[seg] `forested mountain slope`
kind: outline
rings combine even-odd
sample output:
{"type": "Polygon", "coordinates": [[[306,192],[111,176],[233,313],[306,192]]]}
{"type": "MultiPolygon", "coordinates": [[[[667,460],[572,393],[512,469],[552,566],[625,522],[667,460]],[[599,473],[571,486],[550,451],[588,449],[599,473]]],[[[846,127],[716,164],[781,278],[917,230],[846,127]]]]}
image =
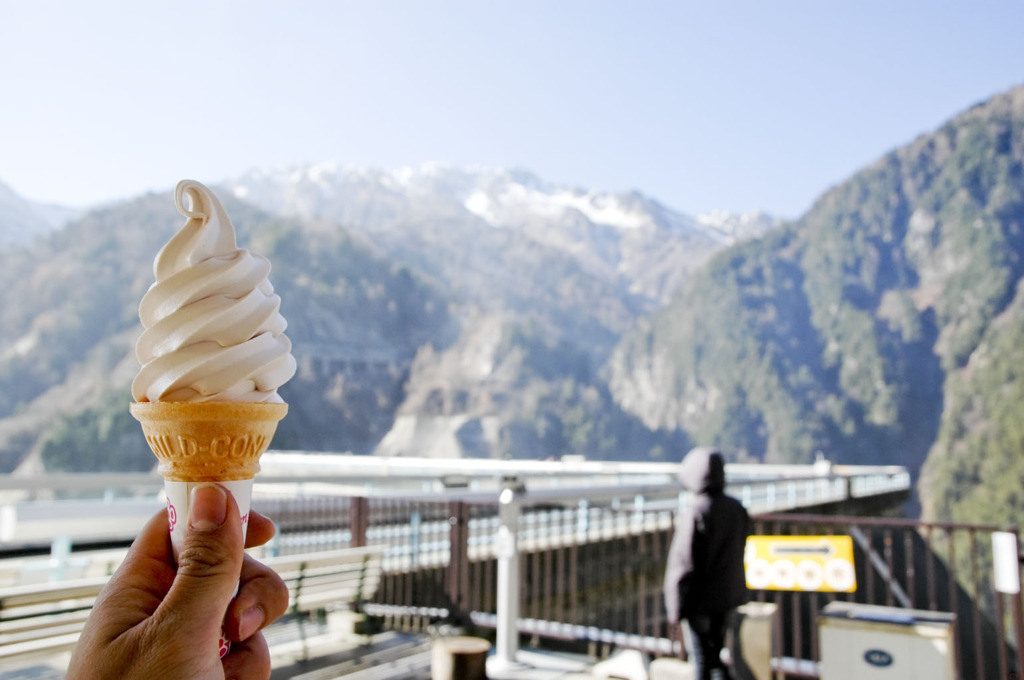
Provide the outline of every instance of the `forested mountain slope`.
{"type": "Polygon", "coordinates": [[[621,342],[607,368],[615,400],[652,427],[679,427],[699,442],[714,443],[761,460],[809,462],[819,450],[836,461],[856,463],[901,463],[917,471],[927,459],[921,497],[930,514],[941,517],[978,517],[977,510],[988,503],[996,514],[1018,497],[1024,471],[1021,340],[1024,332],[1020,287],[1024,261],[1024,88],[1017,88],[965,111],[937,130],[883,156],[877,162],[824,194],[804,217],[763,238],[720,253],[667,305],[621,342]]]}

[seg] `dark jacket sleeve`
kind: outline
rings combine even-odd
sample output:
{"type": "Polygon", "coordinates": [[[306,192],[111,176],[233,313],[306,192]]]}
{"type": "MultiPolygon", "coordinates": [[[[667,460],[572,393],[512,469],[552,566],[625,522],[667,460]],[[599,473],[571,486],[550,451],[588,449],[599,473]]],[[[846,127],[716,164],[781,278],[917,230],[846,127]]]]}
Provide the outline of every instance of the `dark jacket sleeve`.
{"type": "Polygon", "coordinates": [[[679,622],[681,618],[681,609],[683,604],[679,600],[679,583],[687,574],[693,571],[693,555],[692,550],[695,525],[693,513],[689,511],[683,511],[678,517],[667,561],[664,582],[664,597],[668,622],[679,622]]]}

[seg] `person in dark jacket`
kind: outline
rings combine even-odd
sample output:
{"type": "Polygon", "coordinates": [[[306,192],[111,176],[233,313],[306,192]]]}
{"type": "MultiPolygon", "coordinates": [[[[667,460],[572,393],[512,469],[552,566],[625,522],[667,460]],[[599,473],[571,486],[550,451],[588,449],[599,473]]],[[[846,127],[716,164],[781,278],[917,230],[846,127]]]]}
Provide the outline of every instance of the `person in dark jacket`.
{"type": "Polygon", "coordinates": [[[698,680],[711,680],[713,671],[719,668],[722,678],[732,677],[719,657],[724,644],[729,616],[735,608],[749,600],[743,562],[746,539],[750,532],[750,517],[740,502],[724,494],[725,482],[724,459],[718,450],[699,446],[688,453],[681,464],[680,479],[691,495],[688,505],[679,515],[669,553],[664,582],[664,595],[669,625],[678,626],[686,619],[691,634],[690,646],[698,680]]]}

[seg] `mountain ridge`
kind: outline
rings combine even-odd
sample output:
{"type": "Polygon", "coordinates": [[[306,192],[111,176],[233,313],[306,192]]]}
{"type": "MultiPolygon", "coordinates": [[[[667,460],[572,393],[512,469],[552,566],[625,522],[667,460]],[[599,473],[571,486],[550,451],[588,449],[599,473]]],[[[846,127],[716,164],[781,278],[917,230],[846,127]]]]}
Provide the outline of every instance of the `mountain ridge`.
{"type": "MultiPolygon", "coordinates": [[[[333,221],[363,235],[386,256],[411,264],[463,298],[486,308],[491,300],[519,297],[519,306],[537,306],[549,318],[577,316],[577,309],[562,299],[546,297],[527,277],[494,279],[492,274],[508,271],[564,271],[571,280],[574,270],[605,291],[600,297],[612,302],[603,321],[595,326],[579,319],[579,332],[601,337],[616,335],[629,326],[639,314],[659,306],[678,285],[713,252],[741,237],[726,230],[742,224],[742,238],[750,238],[775,228],[780,221],[761,213],[747,218],[697,220],[635,192],[622,194],[576,189],[544,181],[526,170],[463,168],[438,162],[390,171],[331,163],[258,170],[222,184],[225,189],[272,212],[333,221]],[[547,265],[538,266],[536,260],[546,258],[547,265]]],[[[594,351],[602,360],[611,347],[606,340],[599,340],[594,351]]],[[[594,295],[573,291],[567,297],[594,295]]]]}
{"type": "Polygon", "coordinates": [[[58,229],[82,213],[80,210],[59,205],[37,202],[23,197],[6,184],[0,180],[0,246],[25,246],[35,239],[58,229]]]}
{"type": "Polygon", "coordinates": [[[608,210],[602,215],[602,205],[634,201],[657,207],[653,212],[664,213],[664,222],[675,223],[682,230],[704,230],[725,242],[760,233],[757,223],[762,220],[769,228],[779,221],[760,210],[739,215],[722,210],[690,217],[638,191],[618,193],[577,187],[546,181],[526,169],[458,165],[440,162],[430,162],[388,170],[334,161],[324,161],[316,164],[298,164],[256,168],[240,176],[219,182],[239,198],[252,200],[269,210],[282,213],[294,212],[300,216],[322,216],[310,191],[315,188],[328,193],[344,193],[344,186],[375,184],[394,192],[448,197],[454,199],[495,226],[506,226],[487,217],[487,204],[494,203],[495,194],[508,193],[515,199],[533,195],[539,205],[547,199],[549,209],[575,207],[597,223],[627,228],[638,226],[628,220],[644,218],[627,210],[608,210]]]}

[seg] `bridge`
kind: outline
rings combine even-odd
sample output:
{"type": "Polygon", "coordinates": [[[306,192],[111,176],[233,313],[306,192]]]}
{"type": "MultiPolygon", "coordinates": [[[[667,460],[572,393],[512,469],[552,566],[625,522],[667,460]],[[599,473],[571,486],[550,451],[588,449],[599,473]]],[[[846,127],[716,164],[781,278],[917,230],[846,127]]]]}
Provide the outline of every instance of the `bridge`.
{"type": "MultiPolygon", "coordinates": [[[[280,536],[265,549],[268,556],[364,545],[384,545],[384,582],[366,611],[392,629],[420,628],[441,620],[495,631],[497,661],[512,664],[521,656],[520,641],[575,650],[598,658],[623,647],[669,656],[675,650],[662,614],[660,580],[675,515],[689,499],[676,478],[676,464],[582,461],[447,460],[272,452],[265,455],[252,506],[276,519],[280,536]]],[[[910,475],[901,467],[840,466],[821,461],[811,466],[729,465],[729,494],[741,499],[758,521],[758,534],[838,533],[853,536],[857,547],[857,601],[958,612],[961,620],[959,665],[966,677],[996,677],[984,674],[1017,667],[1014,648],[998,643],[1008,635],[1003,619],[1017,620],[1021,600],[984,597],[985,580],[957,570],[964,560],[954,551],[964,535],[972,545],[999,528],[931,526],[899,519],[863,519],[856,515],[896,514],[911,492],[910,475]]],[[[132,536],[131,521],[141,522],[160,506],[160,479],[149,475],[77,475],[31,479],[0,479],[0,548],[25,554],[46,549],[49,567],[69,576],[88,547],[109,546],[132,536]]],[[[779,613],[774,642],[776,671],[797,677],[817,677],[817,639],[812,617],[832,596],[759,591],[757,600],[775,605],[779,613]]]]}

